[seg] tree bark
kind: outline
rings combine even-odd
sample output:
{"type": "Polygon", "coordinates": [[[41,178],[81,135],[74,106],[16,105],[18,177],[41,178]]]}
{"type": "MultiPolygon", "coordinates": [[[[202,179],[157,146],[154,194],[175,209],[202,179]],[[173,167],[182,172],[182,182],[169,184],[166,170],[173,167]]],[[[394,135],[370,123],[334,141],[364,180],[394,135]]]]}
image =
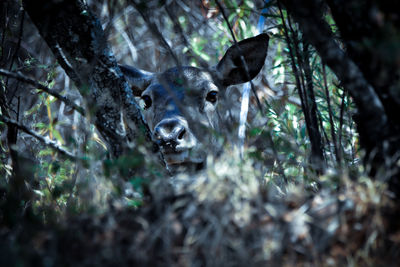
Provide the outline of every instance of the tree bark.
{"type": "Polygon", "coordinates": [[[23,6],[38,29],[40,33],[67,74],[75,83],[86,102],[89,114],[93,115],[92,120],[101,134],[108,144],[113,156],[118,157],[128,150],[128,142],[133,141],[137,134],[138,129],[150,140],[150,132],[135,101],[134,97],[117,64],[111,50],[108,46],[105,36],[99,21],[90,11],[86,5],[80,0],[23,0],[23,6]],[[123,112],[126,128],[123,123],[121,113],[123,112]]]}

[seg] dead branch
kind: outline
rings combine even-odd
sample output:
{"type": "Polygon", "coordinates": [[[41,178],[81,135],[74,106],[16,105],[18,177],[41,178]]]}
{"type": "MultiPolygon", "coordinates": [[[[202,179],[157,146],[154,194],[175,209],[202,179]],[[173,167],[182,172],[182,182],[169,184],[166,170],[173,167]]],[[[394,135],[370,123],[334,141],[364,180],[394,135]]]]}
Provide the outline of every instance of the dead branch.
{"type": "Polygon", "coordinates": [[[85,116],[85,110],[81,107],[76,104],[71,100],[55,91],[55,90],[49,88],[43,85],[37,81],[28,77],[23,75],[22,73],[18,72],[17,73],[8,71],[3,69],[0,69],[0,75],[13,78],[31,85],[38,89],[39,89],[58,99],[66,104],[79,113],[83,116],[85,116]]]}
{"type": "Polygon", "coordinates": [[[61,154],[72,160],[76,160],[78,158],[74,154],[68,151],[63,148],[56,142],[33,131],[27,127],[19,123],[18,122],[7,117],[2,115],[0,115],[0,121],[6,123],[6,124],[14,126],[26,133],[30,135],[44,144],[50,147],[61,154]]]}

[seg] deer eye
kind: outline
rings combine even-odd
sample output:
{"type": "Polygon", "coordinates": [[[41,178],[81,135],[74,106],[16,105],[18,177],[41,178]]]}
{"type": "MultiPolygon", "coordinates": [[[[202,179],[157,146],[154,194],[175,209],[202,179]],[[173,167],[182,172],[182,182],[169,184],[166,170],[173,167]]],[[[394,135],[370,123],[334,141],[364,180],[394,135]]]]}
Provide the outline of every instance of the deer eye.
{"type": "Polygon", "coordinates": [[[142,95],[144,96],[141,96],[142,101],[143,99],[144,105],[144,109],[146,109],[150,108],[152,104],[152,100],[151,100],[150,96],[146,95],[142,95]]]}
{"type": "Polygon", "coordinates": [[[211,91],[207,94],[206,99],[206,100],[212,103],[215,103],[217,101],[218,97],[218,92],[216,91],[211,91]]]}

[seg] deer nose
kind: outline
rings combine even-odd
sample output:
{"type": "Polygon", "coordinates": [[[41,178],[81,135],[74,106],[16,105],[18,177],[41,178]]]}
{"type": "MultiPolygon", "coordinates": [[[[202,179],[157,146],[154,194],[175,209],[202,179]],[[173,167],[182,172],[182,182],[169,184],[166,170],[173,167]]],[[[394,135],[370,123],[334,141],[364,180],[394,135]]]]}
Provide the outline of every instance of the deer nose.
{"type": "Polygon", "coordinates": [[[182,144],[187,135],[187,131],[185,126],[181,120],[177,119],[165,119],[156,125],[154,132],[154,136],[160,146],[165,150],[173,150],[170,152],[176,152],[178,146],[182,144]]]}

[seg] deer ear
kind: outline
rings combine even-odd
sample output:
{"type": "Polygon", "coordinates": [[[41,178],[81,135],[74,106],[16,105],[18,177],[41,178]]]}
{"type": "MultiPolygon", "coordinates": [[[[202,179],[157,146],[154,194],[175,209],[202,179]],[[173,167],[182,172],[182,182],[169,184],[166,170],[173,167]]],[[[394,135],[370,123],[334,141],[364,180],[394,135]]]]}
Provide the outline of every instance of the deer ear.
{"type": "Polygon", "coordinates": [[[154,75],[155,74],[146,71],[140,70],[130,66],[124,65],[119,65],[119,67],[126,78],[128,82],[132,89],[134,95],[136,96],[140,96],[143,91],[149,86],[154,75]]]}
{"type": "Polygon", "coordinates": [[[222,85],[227,86],[246,82],[254,78],[260,71],[264,64],[267,53],[269,38],[267,34],[260,34],[260,35],[238,42],[237,46],[235,45],[231,46],[227,51],[224,56],[216,66],[217,76],[222,84],[222,85]],[[241,54],[243,56],[248,68],[248,73],[247,75],[241,60],[241,54]]]}

